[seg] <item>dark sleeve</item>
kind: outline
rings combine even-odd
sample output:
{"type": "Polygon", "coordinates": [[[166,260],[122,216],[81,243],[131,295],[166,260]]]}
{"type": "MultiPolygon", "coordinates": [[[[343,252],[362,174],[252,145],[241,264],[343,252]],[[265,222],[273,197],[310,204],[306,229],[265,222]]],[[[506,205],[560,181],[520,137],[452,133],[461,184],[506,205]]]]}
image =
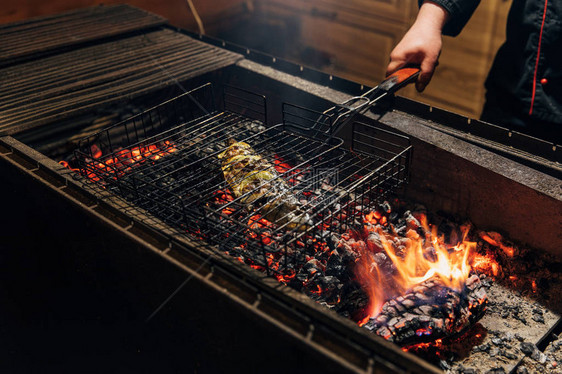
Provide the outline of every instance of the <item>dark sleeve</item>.
{"type": "MultiPolygon", "coordinates": [[[[449,14],[449,18],[443,29],[443,34],[450,36],[457,36],[465,26],[479,4],[481,0],[428,0],[443,7],[449,14]]],[[[418,0],[419,7],[427,0],[418,0]]]]}

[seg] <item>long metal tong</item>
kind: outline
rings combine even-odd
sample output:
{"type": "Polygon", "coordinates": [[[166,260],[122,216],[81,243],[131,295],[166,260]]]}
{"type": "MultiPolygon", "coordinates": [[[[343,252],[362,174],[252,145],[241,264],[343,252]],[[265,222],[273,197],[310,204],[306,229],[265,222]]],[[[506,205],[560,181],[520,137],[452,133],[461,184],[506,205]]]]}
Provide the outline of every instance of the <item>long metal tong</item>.
{"type": "Polygon", "coordinates": [[[419,67],[407,66],[390,75],[378,85],[360,96],[353,97],[340,104],[334,106],[323,112],[324,115],[335,118],[327,132],[333,135],[342,127],[353,120],[356,116],[364,113],[378,101],[387,95],[395,93],[397,90],[414,81],[418,76],[420,72],[419,67]]]}

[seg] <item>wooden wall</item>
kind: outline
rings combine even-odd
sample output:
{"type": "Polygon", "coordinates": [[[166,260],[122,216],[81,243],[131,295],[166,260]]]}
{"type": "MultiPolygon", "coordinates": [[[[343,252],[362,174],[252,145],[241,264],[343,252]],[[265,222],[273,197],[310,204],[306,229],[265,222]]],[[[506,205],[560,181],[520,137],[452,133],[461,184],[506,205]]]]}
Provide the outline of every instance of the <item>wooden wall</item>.
{"type": "MultiPolygon", "coordinates": [[[[390,53],[414,21],[417,14],[417,0],[256,0],[262,18],[269,18],[288,23],[298,31],[292,48],[293,58],[301,60],[305,65],[307,56],[320,56],[318,64],[320,69],[366,85],[374,85],[384,79],[390,53]]],[[[485,95],[484,82],[497,50],[505,38],[505,24],[510,0],[487,0],[482,2],[462,33],[456,38],[445,37],[440,62],[432,82],[422,94],[417,93],[412,85],[399,93],[416,100],[474,118],[479,118],[485,95]]]]}

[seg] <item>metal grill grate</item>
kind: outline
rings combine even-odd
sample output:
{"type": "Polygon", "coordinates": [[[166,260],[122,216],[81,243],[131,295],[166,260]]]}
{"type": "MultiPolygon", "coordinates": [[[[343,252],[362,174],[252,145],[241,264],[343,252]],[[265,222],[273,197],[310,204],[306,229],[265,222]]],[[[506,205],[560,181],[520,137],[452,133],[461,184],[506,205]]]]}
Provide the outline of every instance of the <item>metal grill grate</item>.
{"type": "Polygon", "coordinates": [[[76,10],[64,13],[17,22],[4,25],[0,25],[0,66],[11,64],[32,56],[70,46],[110,37],[138,30],[157,27],[166,23],[164,18],[125,4],[98,6],[76,10]]]}
{"type": "Polygon", "coordinates": [[[353,125],[354,148],[347,150],[342,139],[331,136],[331,118],[305,108],[284,104],[284,123],[266,128],[265,97],[230,87],[225,88],[223,109],[217,110],[213,101],[212,85],[207,84],[83,140],[75,153],[82,175],[127,199],[187,234],[203,239],[254,267],[274,275],[280,280],[295,273],[295,269],[307,261],[308,256],[329,249],[330,235],[343,232],[358,225],[357,218],[384,200],[407,181],[410,147],[407,138],[358,122],[353,125]],[[250,156],[260,158],[263,166],[253,173],[270,173],[268,178],[258,180],[257,185],[235,192],[240,183],[250,180],[252,173],[237,175],[231,181],[222,173],[238,161],[219,159],[232,142],[236,145],[243,141],[254,149],[250,156]]]}
{"type": "Polygon", "coordinates": [[[86,47],[28,62],[0,69],[0,81],[11,83],[0,88],[0,133],[13,134],[89,112],[96,108],[118,102],[126,98],[134,98],[218,69],[231,65],[243,58],[241,55],[211,46],[171,30],[166,29],[86,47]]]}

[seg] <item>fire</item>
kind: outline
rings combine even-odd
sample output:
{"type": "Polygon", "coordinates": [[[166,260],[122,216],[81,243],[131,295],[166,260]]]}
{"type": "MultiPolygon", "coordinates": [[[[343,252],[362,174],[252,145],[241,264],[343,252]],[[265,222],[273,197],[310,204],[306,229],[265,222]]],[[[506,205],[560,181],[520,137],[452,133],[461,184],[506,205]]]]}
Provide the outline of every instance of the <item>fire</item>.
{"type": "MultiPolygon", "coordinates": [[[[447,245],[443,237],[438,235],[436,226],[428,227],[426,216],[420,216],[420,222],[425,232],[425,237],[420,236],[417,231],[410,229],[407,233],[405,238],[389,233],[378,226],[374,228],[374,232],[380,240],[382,247],[378,251],[371,246],[364,246],[357,261],[356,273],[359,280],[369,297],[369,306],[367,311],[369,318],[376,317],[381,311],[383,305],[389,298],[403,294],[417,285],[431,278],[436,278],[443,285],[460,292],[470,274],[471,268],[469,261],[470,254],[476,249],[476,243],[465,240],[469,228],[464,229],[462,240],[454,245],[447,245]],[[383,252],[392,263],[393,271],[381,268],[380,257],[376,258],[379,252],[383,252]]],[[[373,215],[366,220],[376,219],[380,222],[382,220],[373,215]]]]}

